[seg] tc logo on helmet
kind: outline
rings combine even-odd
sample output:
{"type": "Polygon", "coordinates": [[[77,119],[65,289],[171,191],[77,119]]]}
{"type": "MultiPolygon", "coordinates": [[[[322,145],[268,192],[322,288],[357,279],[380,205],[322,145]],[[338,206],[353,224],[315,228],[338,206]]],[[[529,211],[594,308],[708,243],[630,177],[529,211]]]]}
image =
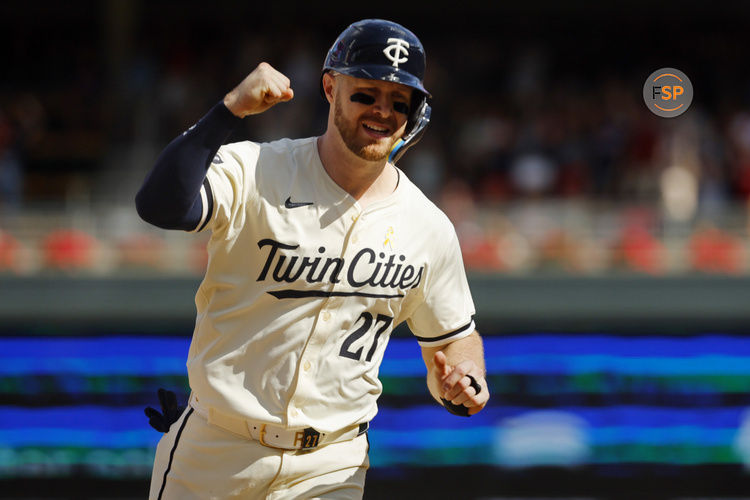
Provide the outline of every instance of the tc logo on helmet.
{"type": "Polygon", "coordinates": [[[408,61],[408,53],[409,43],[402,39],[396,38],[390,38],[386,41],[390,44],[383,51],[386,57],[391,61],[393,66],[397,68],[399,64],[404,63],[408,61]],[[399,57],[402,53],[404,57],[399,57]]]}

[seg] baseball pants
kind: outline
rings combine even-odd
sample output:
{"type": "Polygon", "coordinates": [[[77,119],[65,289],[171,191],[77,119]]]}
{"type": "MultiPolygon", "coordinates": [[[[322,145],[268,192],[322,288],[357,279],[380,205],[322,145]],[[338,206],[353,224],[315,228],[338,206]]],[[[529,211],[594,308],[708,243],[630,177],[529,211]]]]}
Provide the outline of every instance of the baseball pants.
{"type": "Polygon", "coordinates": [[[173,424],[158,444],[153,469],[149,499],[153,500],[242,498],[247,499],[362,499],[365,475],[369,465],[367,435],[363,434],[351,440],[334,443],[309,451],[281,450],[263,446],[257,441],[240,436],[209,423],[189,406],[178,421],[173,424]]]}

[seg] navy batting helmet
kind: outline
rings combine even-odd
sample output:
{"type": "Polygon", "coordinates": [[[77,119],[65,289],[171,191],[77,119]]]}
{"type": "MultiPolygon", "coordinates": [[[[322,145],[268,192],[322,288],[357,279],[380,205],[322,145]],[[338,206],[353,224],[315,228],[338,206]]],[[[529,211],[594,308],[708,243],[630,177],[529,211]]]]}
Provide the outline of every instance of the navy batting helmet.
{"type": "Polygon", "coordinates": [[[341,33],[327,53],[321,76],[321,94],[322,92],[322,75],[329,71],[333,71],[353,77],[393,82],[409,86],[414,90],[404,137],[395,144],[389,159],[394,163],[410,147],[420,139],[430,119],[431,109],[428,100],[431,96],[423,84],[426,62],[425,51],[419,39],[409,30],[394,22],[378,19],[367,19],[352,24],[341,33]]]}

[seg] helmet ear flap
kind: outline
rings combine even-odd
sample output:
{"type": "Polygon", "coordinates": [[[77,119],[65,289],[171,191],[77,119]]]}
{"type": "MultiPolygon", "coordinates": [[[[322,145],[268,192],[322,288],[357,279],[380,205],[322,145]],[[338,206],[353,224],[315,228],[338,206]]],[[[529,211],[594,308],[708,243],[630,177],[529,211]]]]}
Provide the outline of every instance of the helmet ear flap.
{"type": "Polygon", "coordinates": [[[408,136],[417,124],[421,116],[424,112],[423,108],[427,102],[427,96],[419,91],[415,90],[412,93],[409,109],[409,114],[406,125],[404,136],[408,136]]]}
{"type": "Polygon", "coordinates": [[[431,117],[431,107],[426,96],[420,94],[419,102],[418,106],[411,111],[410,116],[404,136],[395,143],[390,152],[388,161],[395,164],[409,148],[416,144],[423,136],[431,117]],[[410,120],[413,123],[409,125],[410,120]]]}

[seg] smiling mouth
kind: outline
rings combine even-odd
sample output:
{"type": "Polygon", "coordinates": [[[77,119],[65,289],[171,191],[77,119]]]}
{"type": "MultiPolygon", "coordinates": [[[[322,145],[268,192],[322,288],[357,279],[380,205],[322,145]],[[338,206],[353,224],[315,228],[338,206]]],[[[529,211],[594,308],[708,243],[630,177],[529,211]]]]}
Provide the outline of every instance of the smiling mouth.
{"type": "Polygon", "coordinates": [[[375,135],[381,137],[385,137],[389,135],[389,130],[387,127],[383,127],[375,125],[367,124],[363,123],[363,127],[366,131],[372,135],[375,135]]]}

